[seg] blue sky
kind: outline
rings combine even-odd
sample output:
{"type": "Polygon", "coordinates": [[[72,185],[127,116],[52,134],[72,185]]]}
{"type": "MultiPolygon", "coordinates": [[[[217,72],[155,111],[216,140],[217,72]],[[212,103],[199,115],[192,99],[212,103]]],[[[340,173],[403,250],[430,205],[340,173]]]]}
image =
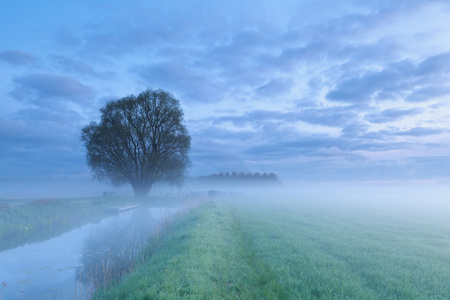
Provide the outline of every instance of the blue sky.
{"type": "Polygon", "coordinates": [[[1,1],[0,6],[0,117],[0,177],[15,178],[51,177],[89,178],[83,146],[79,140],[81,127],[98,118],[100,108],[109,100],[140,92],[147,88],[162,88],[174,94],[181,102],[192,143],[190,176],[199,176],[223,171],[275,172],[284,180],[315,181],[419,181],[448,180],[450,173],[450,1],[332,1],[328,0],[306,1],[30,1],[1,1]]]}

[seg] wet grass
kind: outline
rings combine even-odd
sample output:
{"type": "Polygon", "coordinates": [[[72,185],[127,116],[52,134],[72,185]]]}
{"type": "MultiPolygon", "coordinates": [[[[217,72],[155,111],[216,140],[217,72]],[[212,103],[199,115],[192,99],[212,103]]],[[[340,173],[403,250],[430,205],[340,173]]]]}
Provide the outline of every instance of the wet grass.
{"type": "Polygon", "coordinates": [[[106,291],[100,291],[96,294],[98,299],[149,299],[170,298],[175,299],[180,297],[197,298],[244,298],[251,299],[284,297],[284,292],[281,286],[268,266],[261,262],[255,263],[256,254],[249,236],[242,231],[240,222],[236,217],[232,208],[213,204],[207,204],[193,211],[180,221],[152,257],[143,267],[139,268],[118,285],[106,291]]]}
{"type": "Polygon", "coordinates": [[[450,227],[446,216],[411,214],[399,212],[375,211],[364,209],[306,207],[297,205],[282,208],[266,207],[258,209],[248,207],[239,211],[246,224],[247,232],[258,246],[258,256],[275,270],[276,276],[286,289],[291,298],[352,299],[446,299],[450,293],[450,286],[445,282],[450,282],[450,227]]]}
{"type": "Polygon", "coordinates": [[[354,209],[293,204],[281,206],[269,205],[256,205],[218,202],[205,205],[193,211],[177,224],[172,232],[148,261],[117,285],[97,293],[97,299],[176,299],[180,298],[205,299],[447,299],[450,292],[450,226],[445,215],[434,215],[382,212],[365,209],[354,209]]]}

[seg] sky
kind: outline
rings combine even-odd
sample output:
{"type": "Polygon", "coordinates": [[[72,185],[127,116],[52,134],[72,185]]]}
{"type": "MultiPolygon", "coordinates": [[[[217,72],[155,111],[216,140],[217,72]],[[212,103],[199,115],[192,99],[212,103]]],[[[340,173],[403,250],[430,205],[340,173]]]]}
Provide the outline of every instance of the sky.
{"type": "Polygon", "coordinates": [[[397,182],[434,182],[450,180],[450,1],[402,0],[333,1],[329,0],[237,1],[148,1],[140,0],[120,1],[88,0],[44,1],[0,1],[0,150],[0,178],[90,178],[80,134],[82,126],[99,119],[99,109],[109,101],[152,88],[161,88],[171,93],[180,101],[186,124],[192,139],[190,176],[200,176],[220,172],[275,172],[281,180],[307,182],[397,182]]]}

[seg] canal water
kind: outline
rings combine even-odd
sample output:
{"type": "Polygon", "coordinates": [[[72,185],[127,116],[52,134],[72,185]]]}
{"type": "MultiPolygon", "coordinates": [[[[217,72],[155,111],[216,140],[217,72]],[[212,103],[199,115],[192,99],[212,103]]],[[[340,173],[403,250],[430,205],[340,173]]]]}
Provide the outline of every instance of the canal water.
{"type": "Polygon", "coordinates": [[[110,281],[118,278],[132,267],[135,259],[152,238],[155,239],[158,231],[180,208],[142,208],[107,217],[96,223],[87,224],[60,235],[41,242],[28,243],[15,248],[0,252],[0,272],[1,296],[3,300],[16,299],[88,299],[94,290],[110,281]]]}

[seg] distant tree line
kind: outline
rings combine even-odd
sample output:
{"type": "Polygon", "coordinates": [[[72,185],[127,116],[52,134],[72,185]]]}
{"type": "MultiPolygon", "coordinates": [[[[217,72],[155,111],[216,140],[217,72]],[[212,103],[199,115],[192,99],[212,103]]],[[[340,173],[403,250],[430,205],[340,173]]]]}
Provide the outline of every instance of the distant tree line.
{"type": "Polygon", "coordinates": [[[267,182],[278,183],[279,181],[278,177],[274,172],[269,173],[265,172],[264,173],[256,172],[219,172],[221,173],[216,173],[209,175],[199,177],[199,179],[206,180],[230,181],[251,182],[267,182]]]}

